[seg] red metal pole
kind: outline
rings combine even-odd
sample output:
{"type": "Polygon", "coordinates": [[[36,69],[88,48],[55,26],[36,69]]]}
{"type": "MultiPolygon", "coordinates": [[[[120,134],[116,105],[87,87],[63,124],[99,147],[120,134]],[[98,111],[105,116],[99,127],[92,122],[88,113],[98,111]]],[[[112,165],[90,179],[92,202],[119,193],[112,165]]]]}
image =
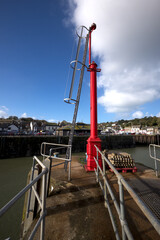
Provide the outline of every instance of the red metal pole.
{"type": "Polygon", "coordinates": [[[96,77],[97,73],[96,70],[97,64],[94,62],[92,62],[90,66],[90,123],[91,125],[90,130],[90,134],[91,138],[96,138],[97,136],[97,75],[96,77]]]}
{"type": "Polygon", "coordinates": [[[91,32],[93,31],[90,31],[89,34],[89,67],[91,63],[91,32]]]}
{"type": "MultiPolygon", "coordinates": [[[[95,157],[97,157],[96,149],[94,145],[96,145],[101,151],[101,141],[98,137],[97,128],[97,72],[100,72],[100,69],[97,69],[97,64],[94,62],[91,63],[91,35],[92,31],[96,29],[96,25],[94,24],[92,24],[91,28],[90,26],[89,41],[89,67],[88,71],[90,71],[90,136],[87,141],[87,161],[86,170],[89,171],[94,171],[94,168],[96,168],[96,164],[94,158],[95,157]]],[[[102,161],[99,155],[99,164],[102,168],[102,161]]]]}

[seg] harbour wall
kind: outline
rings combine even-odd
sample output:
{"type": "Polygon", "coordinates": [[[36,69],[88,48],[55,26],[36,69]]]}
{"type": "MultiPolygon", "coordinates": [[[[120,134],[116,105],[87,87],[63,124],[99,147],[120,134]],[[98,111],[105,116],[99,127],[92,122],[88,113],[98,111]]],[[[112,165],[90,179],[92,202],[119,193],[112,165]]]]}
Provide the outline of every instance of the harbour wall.
{"type": "Polygon", "coordinates": [[[160,143],[160,135],[158,134],[156,135],[133,135],[133,140],[136,146],[137,145],[144,145],[155,144],[159,145],[160,143]]]}
{"type": "MultiPolygon", "coordinates": [[[[29,156],[40,155],[40,151],[41,143],[44,142],[55,143],[64,144],[68,144],[68,137],[43,136],[1,136],[0,139],[0,157],[1,159],[5,158],[9,158],[22,157],[29,156]]],[[[102,141],[102,150],[104,149],[123,148],[134,147],[134,141],[133,136],[114,135],[112,136],[102,136],[102,135],[98,137],[100,137],[102,141]]],[[[85,152],[86,150],[86,145],[88,137],[89,136],[74,136],[73,140],[72,151],[73,152],[85,152]]]]}
{"type": "MultiPolygon", "coordinates": [[[[42,142],[57,143],[64,144],[68,144],[68,137],[44,136],[1,136],[0,139],[0,157],[1,159],[6,158],[23,157],[28,156],[40,155],[40,150],[41,144],[42,142]]],[[[159,146],[160,140],[160,136],[158,135],[115,135],[109,136],[101,135],[99,136],[102,141],[102,150],[104,149],[108,149],[127,148],[136,146],[141,145],[148,145],[151,143],[158,144],[159,146]]],[[[89,136],[74,136],[73,141],[72,152],[85,152],[86,150],[86,145],[88,137],[89,136]]]]}

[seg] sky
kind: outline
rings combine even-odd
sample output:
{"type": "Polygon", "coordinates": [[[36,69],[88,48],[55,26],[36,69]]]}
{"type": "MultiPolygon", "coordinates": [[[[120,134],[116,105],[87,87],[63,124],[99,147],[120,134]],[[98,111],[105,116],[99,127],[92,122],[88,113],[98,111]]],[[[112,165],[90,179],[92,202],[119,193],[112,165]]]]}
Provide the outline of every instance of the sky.
{"type": "MultiPolygon", "coordinates": [[[[115,121],[121,119],[128,119],[139,118],[147,116],[160,116],[160,27],[160,0],[111,0],[39,0],[0,0],[0,117],[8,118],[8,116],[29,117],[36,119],[44,119],[48,121],[55,122],[64,120],[68,121],[72,121],[74,109],[74,105],[66,104],[63,98],[68,97],[73,71],[70,67],[70,62],[75,59],[78,38],[76,34],[76,29],[83,25],[89,28],[94,21],[98,27],[92,34],[92,58],[98,65],[101,70],[97,75],[98,117],[98,122],[115,121]]],[[[90,122],[90,74],[85,70],[79,107],[77,121],[90,122]]],[[[79,79],[79,74],[77,71],[73,97],[76,97],[76,92],[79,79]]],[[[83,52],[83,43],[81,49],[80,57],[83,52]]],[[[88,66],[88,56],[86,64],[88,66]]]]}

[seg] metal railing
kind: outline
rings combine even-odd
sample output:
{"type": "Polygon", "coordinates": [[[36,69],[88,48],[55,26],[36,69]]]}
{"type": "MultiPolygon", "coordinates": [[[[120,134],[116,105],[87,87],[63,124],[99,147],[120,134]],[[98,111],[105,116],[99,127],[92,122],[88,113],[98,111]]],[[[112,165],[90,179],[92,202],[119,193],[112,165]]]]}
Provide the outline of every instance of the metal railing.
{"type": "Polygon", "coordinates": [[[123,177],[115,168],[110,162],[98,148],[95,144],[95,146],[97,153],[97,157],[95,158],[94,159],[96,163],[97,168],[95,170],[96,175],[96,179],[100,186],[102,190],[104,195],[105,205],[108,209],[116,239],[119,240],[120,238],[116,224],[110,205],[107,195],[109,193],[113,203],[119,217],[120,222],[122,231],[122,239],[125,240],[127,236],[128,240],[132,240],[134,238],[133,237],[128,226],[128,224],[125,215],[125,207],[124,202],[125,204],[124,195],[124,188],[126,189],[132,198],[139,207],[143,213],[149,221],[153,226],[159,235],[160,235],[160,222],[152,213],[144,203],[125,180],[123,177]],[[118,181],[119,189],[119,203],[118,203],[116,198],[114,195],[108,180],[107,181],[106,172],[106,163],[110,167],[116,176],[118,181]],[[102,162],[102,170],[99,164],[99,160],[101,156],[102,162]],[[103,182],[101,180],[99,174],[101,174],[103,182]]]}
{"type": "Polygon", "coordinates": [[[159,161],[160,163],[160,158],[157,157],[157,155],[156,148],[158,150],[159,149],[160,151],[160,145],[150,144],[149,147],[149,154],[152,159],[154,159],[154,164],[156,176],[157,178],[159,175],[158,166],[157,161],[159,161]],[[153,147],[153,151],[152,150],[153,147]],[[153,156],[152,154],[153,153],[153,156]]]}
{"type": "Polygon", "coordinates": [[[44,238],[45,219],[46,211],[46,179],[48,171],[48,170],[36,156],[34,156],[33,159],[33,161],[35,161],[41,166],[42,170],[40,174],[25,187],[14,197],[3,207],[0,210],[0,218],[4,213],[5,215],[6,211],[10,209],[18,199],[19,199],[30,189],[32,189],[39,204],[41,210],[40,215],[40,216],[37,222],[28,239],[30,240],[33,239],[34,236],[40,224],[41,224],[40,233],[40,240],[43,240],[44,238]],[[42,177],[42,199],[40,199],[40,197],[38,194],[38,193],[34,187],[34,183],[35,185],[42,177]]]}
{"type": "Polygon", "coordinates": [[[64,164],[65,171],[66,169],[67,171],[67,167],[69,164],[68,171],[68,181],[72,180],[71,179],[71,147],[72,147],[71,145],[59,144],[43,142],[41,145],[41,154],[42,156],[50,159],[51,161],[51,168],[56,166],[64,164]],[[65,148],[66,150],[68,149],[69,154],[68,158],[65,158],[57,156],[54,155],[54,152],[58,150],[63,151],[66,153],[65,148]],[[61,163],[53,164],[52,166],[52,159],[63,161],[61,163]]]}

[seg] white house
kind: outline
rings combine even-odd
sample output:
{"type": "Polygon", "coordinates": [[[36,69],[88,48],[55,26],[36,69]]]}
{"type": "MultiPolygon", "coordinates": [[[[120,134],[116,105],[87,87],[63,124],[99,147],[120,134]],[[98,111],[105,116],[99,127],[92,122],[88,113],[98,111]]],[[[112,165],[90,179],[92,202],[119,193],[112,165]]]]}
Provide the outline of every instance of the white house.
{"type": "Polygon", "coordinates": [[[133,125],[131,131],[131,133],[138,134],[141,132],[141,129],[139,125],[133,125]]]}
{"type": "Polygon", "coordinates": [[[45,131],[48,132],[52,133],[55,132],[58,127],[58,125],[56,124],[48,124],[48,122],[45,126],[45,131]]]}
{"type": "Polygon", "coordinates": [[[30,130],[34,132],[37,132],[38,126],[37,128],[37,123],[35,122],[30,122],[30,130]]]}
{"type": "Polygon", "coordinates": [[[18,132],[18,130],[19,130],[17,126],[13,124],[9,124],[11,125],[8,125],[8,131],[12,131],[10,132],[14,131],[12,132],[18,132]]]}

